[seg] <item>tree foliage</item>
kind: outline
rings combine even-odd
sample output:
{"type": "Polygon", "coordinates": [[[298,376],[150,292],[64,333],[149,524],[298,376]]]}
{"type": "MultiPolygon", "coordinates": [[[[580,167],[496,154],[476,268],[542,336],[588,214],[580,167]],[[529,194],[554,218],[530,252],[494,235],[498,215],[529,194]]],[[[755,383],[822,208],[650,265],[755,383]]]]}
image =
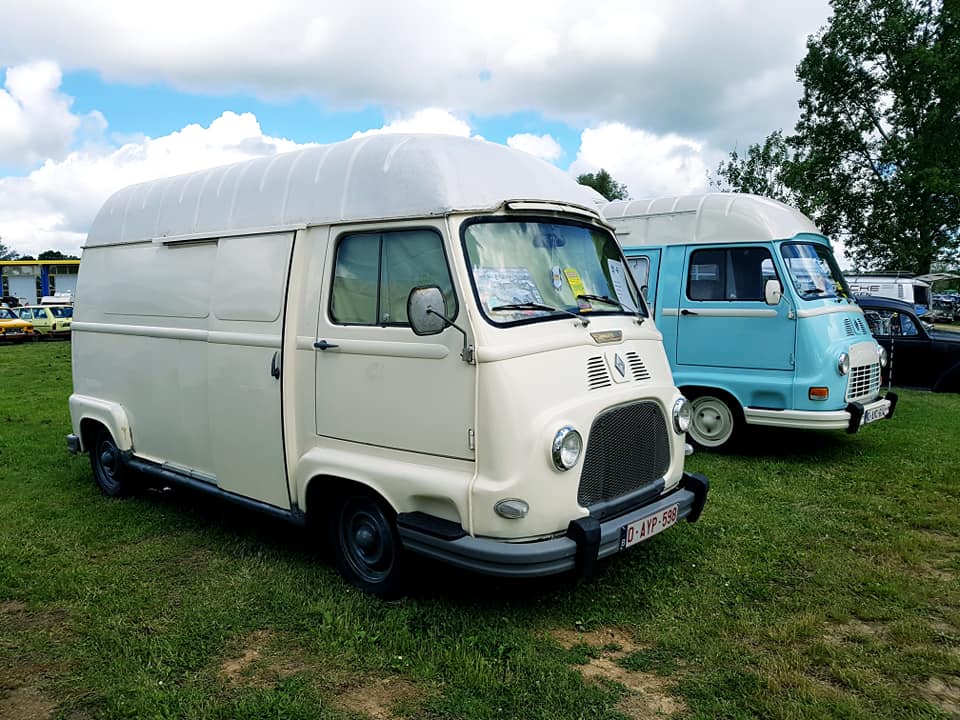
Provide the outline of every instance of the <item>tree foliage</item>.
{"type": "Polygon", "coordinates": [[[792,154],[781,129],[770,134],[762,143],[750,145],[742,158],[735,149],[731,152],[728,160],[720,162],[716,171],[716,175],[710,178],[710,186],[724,192],[751,193],[773,198],[792,205],[802,204],[795,191],[790,188],[785,177],[792,154]]]}
{"type": "Polygon", "coordinates": [[[618,182],[605,169],[601,168],[597,173],[585,173],[578,176],[576,182],[593,188],[608,200],[628,199],[629,195],[628,190],[626,185],[618,182]]]}
{"type": "Polygon", "coordinates": [[[927,272],[937,262],[955,263],[960,237],[960,3],[950,0],[831,0],[833,14],[824,29],[807,40],[807,54],[796,70],[804,89],[800,104],[801,115],[793,135],[783,138],[775,131],[760,145],[751,146],[743,159],[733,152],[728,162],[719,164],[717,175],[733,189],[766,194],[793,202],[812,215],[824,232],[844,241],[848,255],[863,269],[927,272]]]}
{"type": "Polygon", "coordinates": [[[38,260],[76,260],[79,259],[75,256],[65,254],[60,251],[52,250],[48,250],[40,253],[37,257],[38,260]]]}
{"type": "Polygon", "coordinates": [[[10,247],[6,245],[2,242],[2,238],[0,238],[0,260],[15,260],[19,258],[19,254],[10,247]]]}

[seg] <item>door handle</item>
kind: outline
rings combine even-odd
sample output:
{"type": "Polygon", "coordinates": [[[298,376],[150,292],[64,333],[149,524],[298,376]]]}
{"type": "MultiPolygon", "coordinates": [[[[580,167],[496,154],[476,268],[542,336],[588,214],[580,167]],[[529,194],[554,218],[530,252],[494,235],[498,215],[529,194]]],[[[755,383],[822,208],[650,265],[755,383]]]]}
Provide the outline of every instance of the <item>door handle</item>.
{"type": "Polygon", "coordinates": [[[698,315],[698,313],[694,311],[685,308],[681,310],[680,314],[686,316],[694,316],[698,315]]]}
{"type": "Polygon", "coordinates": [[[271,366],[271,374],[274,379],[279,379],[281,375],[280,362],[279,364],[280,352],[276,351],[272,357],[271,366]]]}
{"type": "Polygon", "coordinates": [[[320,340],[314,343],[314,348],[321,350],[326,350],[332,348],[336,348],[340,345],[328,343],[326,340],[320,340]]]}

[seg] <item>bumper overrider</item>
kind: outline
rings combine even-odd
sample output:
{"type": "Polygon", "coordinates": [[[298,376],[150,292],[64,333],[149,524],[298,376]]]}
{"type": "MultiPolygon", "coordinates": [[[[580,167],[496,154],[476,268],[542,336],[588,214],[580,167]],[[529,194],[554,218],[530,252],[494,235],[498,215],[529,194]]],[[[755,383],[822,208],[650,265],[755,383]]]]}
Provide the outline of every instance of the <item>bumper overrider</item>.
{"type": "Polygon", "coordinates": [[[583,577],[591,575],[598,560],[618,552],[621,546],[621,530],[627,525],[676,505],[680,517],[694,523],[699,517],[705,504],[709,486],[709,480],[701,474],[686,473],[675,489],[621,515],[603,520],[590,516],[571,521],[564,536],[529,542],[512,542],[469,536],[459,524],[420,512],[400,513],[396,519],[404,549],[475,572],[503,577],[540,577],[574,570],[583,577]]]}
{"type": "Polygon", "coordinates": [[[857,433],[861,426],[877,419],[892,419],[899,398],[896,393],[888,391],[883,397],[871,403],[865,404],[852,402],[847,405],[846,410],[850,415],[850,420],[846,431],[851,434],[857,433]]]}

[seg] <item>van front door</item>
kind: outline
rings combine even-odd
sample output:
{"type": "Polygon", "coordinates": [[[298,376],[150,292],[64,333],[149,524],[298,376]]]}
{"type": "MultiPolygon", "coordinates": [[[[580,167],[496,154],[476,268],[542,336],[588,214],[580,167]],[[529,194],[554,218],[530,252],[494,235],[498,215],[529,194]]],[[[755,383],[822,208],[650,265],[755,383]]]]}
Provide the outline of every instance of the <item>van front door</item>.
{"type": "Polygon", "coordinates": [[[677,345],[677,364],[688,365],[783,370],[793,370],[796,322],[789,317],[789,302],[783,298],[777,306],[767,305],[764,300],[764,286],[767,279],[783,281],[776,271],[770,251],[766,246],[688,247],[686,253],[684,279],[679,305],[677,345]]]}
{"type": "Polygon", "coordinates": [[[288,271],[294,238],[291,232],[219,239],[213,282],[213,289],[209,325],[207,382],[212,460],[218,486],[223,490],[286,509],[290,507],[284,458],[281,413],[280,353],[288,271]]]}
{"type": "Polygon", "coordinates": [[[449,327],[438,335],[417,337],[408,325],[406,304],[410,289],[420,286],[439,286],[444,296],[447,317],[469,332],[469,325],[456,296],[440,227],[422,223],[411,227],[393,225],[388,229],[340,228],[327,267],[328,289],[321,301],[316,342],[316,431],[318,435],[380,447],[468,460],[474,459],[471,436],[474,414],[475,366],[461,360],[463,335],[449,327]]]}

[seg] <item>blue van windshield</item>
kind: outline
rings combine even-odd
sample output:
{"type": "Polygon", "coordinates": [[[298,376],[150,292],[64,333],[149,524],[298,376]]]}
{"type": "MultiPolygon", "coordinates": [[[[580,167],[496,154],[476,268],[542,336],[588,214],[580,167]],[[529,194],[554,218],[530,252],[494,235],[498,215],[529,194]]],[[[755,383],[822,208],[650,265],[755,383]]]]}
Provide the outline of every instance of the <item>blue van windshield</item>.
{"type": "Polygon", "coordinates": [[[781,245],[781,254],[796,291],[803,300],[849,297],[849,290],[829,247],[818,243],[791,242],[781,245]]]}

